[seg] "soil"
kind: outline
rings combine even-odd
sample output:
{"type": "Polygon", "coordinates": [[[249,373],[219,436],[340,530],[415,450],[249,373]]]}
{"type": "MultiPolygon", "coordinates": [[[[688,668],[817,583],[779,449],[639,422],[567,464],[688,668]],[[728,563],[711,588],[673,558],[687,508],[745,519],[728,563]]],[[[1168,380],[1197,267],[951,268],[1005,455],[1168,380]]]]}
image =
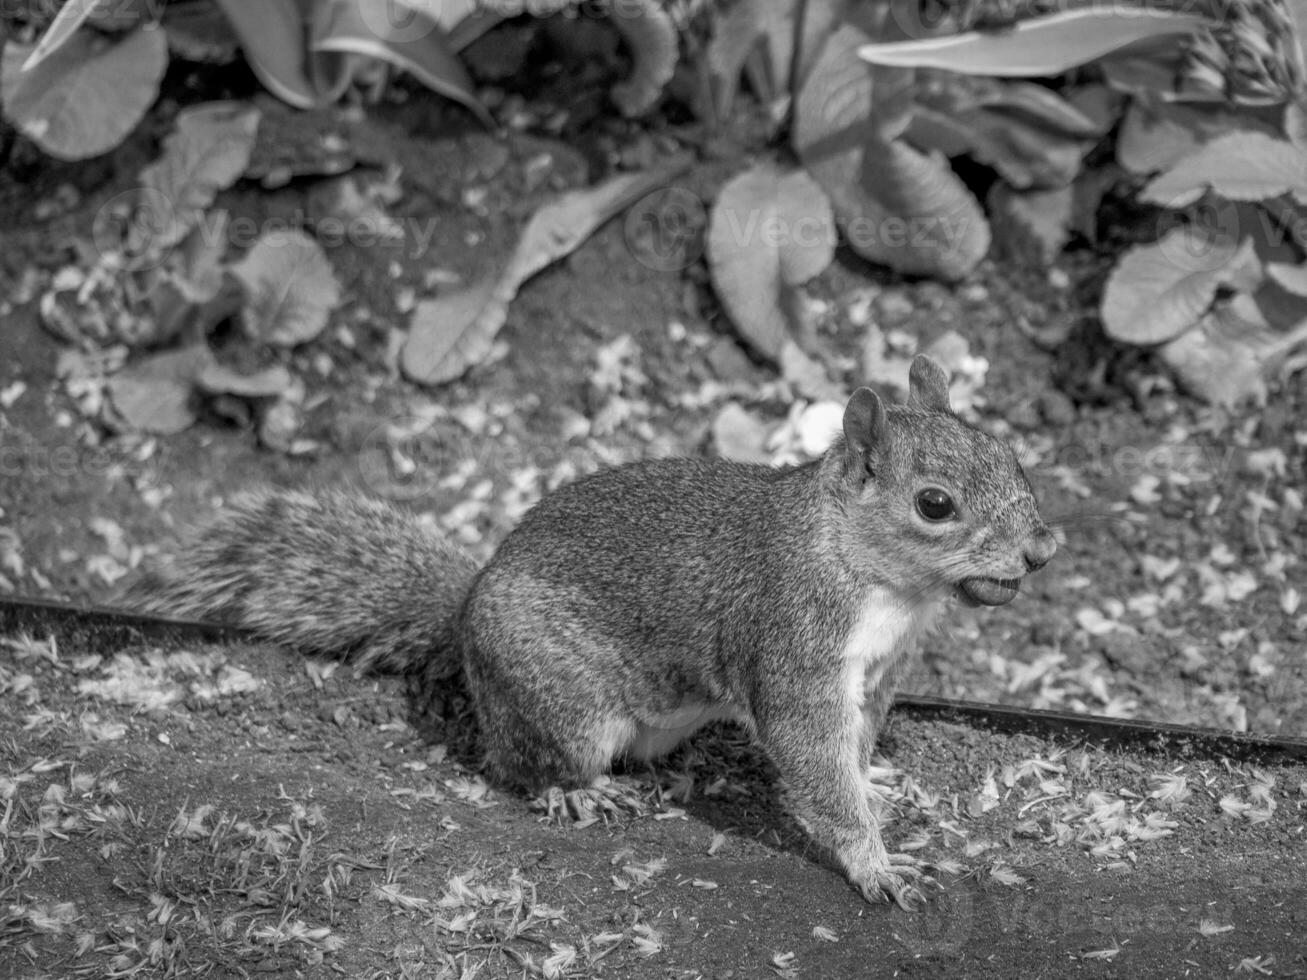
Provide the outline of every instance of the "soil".
{"type": "Polygon", "coordinates": [[[1303,976],[1307,889],[1301,876],[1307,763],[1287,756],[1218,760],[1179,745],[1117,748],[954,723],[917,712],[896,712],[884,748],[909,775],[886,776],[888,839],[938,866],[930,903],[920,912],[868,906],[816,860],[799,828],[786,818],[769,765],[730,727],[710,730],[656,771],[619,775],[623,808],[587,825],[550,819],[541,802],[499,793],[413,735],[400,682],[326,670],[273,647],[150,637],[67,624],[54,627],[55,644],[13,643],[4,674],[0,748],[6,770],[0,962],[4,976],[521,976],[526,971],[577,977],[928,976],[932,977],[1215,976],[1234,971],[1303,976]],[[128,665],[133,684],[115,704],[100,683],[128,665]],[[1159,787],[1182,776],[1189,793],[1160,799],[1159,787]]]}
{"type": "MultiPolygon", "coordinates": [[[[968,841],[988,841],[923,916],[866,906],[811,858],[777,798],[764,762],[726,731],[700,737],[680,765],[696,782],[683,816],[620,817],[579,830],[555,827],[513,796],[479,796],[474,777],[412,739],[397,683],[309,673],[275,649],[190,647],[211,680],[230,664],[258,679],[254,690],[151,707],[118,706],[77,686],[104,669],[79,654],[144,656],[144,649],[87,650],[60,642],[58,663],[12,646],[0,651],[5,800],[0,973],[18,976],[104,976],[108,967],[185,975],[453,975],[484,959],[483,976],[517,975],[574,946],[578,957],[559,976],[810,976],[1215,975],[1274,952],[1277,975],[1307,972],[1291,941],[1303,936],[1302,767],[1270,770],[1278,809],[1262,824],[1218,805],[1259,780],[1219,761],[1093,752],[1076,798],[1101,787],[1147,801],[1151,776],[1179,764],[1199,787],[1170,836],[1094,855],[1099,840],[1058,844],[1054,820],[1018,834],[1029,778],[992,810],[968,804],[991,771],[1078,748],[898,717],[885,748],[890,760],[957,808],[968,841]],[[78,903],[74,924],[32,916],[64,900],[78,903]],[[535,905],[564,911],[505,939],[535,905]],[[486,891],[468,899],[450,877],[474,872],[486,891]],[[475,908],[480,918],[464,932],[437,926],[475,908]],[[214,811],[177,831],[174,818],[204,804],[214,811]],[[646,877],[620,870],[658,858],[668,866],[646,877]],[[298,872],[276,863],[288,848],[302,857],[298,872]],[[310,930],[323,926],[345,941],[338,950],[310,930]],[[1026,881],[1003,884],[1006,865],[1026,881]]],[[[352,486],[403,501],[485,555],[537,495],[580,472],[641,455],[710,453],[715,384],[769,419],[787,414],[770,369],[747,355],[712,296],[694,234],[671,263],[620,218],[529,283],[512,306],[497,358],[451,385],[426,390],[398,378],[387,350],[410,296],[452,279],[471,282],[504,259],[530,211],[550,193],[688,151],[697,159],[676,190],[701,202],[766,146],[760,114],[744,112],[708,137],[670,111],[638,124],[614,120],[599,100],[576,97],[603,83],[563,73],[535,92],[509,93],[496,111],[512,123],[499,141],[416,89],[404,99],[326,119],[365,163],[399,163],[403,196],[390,213],[430,237],[428,247],[342,244],[328,250],[346,294],[329,330],[283,360],[309,387],[306,430],[319,451],[296,457],[261,447],[252,426],[212,412],[175,437],[115,432],[87,419],[54,371],[61,344],[40,326],[38,297],[110,198],[133,184],[177,108],[166,101],[122,149],[89,165],[13,165],[0,176],[0,394],[0,589],[17,594],[109,602],[138,569],[240,489],[260,482],[289,487],[352,486]],[[627,350],[620,399],[595,381],[598,362],[627,350]],[[417,417],[431,425],[402,446],[413,469],[392,466],[393,432],[417,417]],[[563,105],[574,113],[560,132],[546,124],[563,105]]],[[[1232,415],[1188,400],[1147,357],[1105,343],[1094,311],[1119,240],[1106,228],[1100,242],[1077,242],[1051,270],[996,255],[960,285],[902,281],[843,252],[813,289],[829,307],[818,337],[844,382],[857,383],[866,319],[927,343],[954,329],[990,364],[976,418],[1019,448],[1045,512],[1066,537],[1060,553],[1009,607],[954,611],[904,686],[920,693],[1290,735],[1307,733],[1307,580],[1301,487],[1307,453],[1307,380],[1278,379],[1267,407],[1232,415]]],[[[310,206],[312,180],[268,190],[251,179],[218,198],[235,218],[295,220],[310,206]]],[[[938,806],[929,807],[932,860],[967,850],[938,806]]]]}

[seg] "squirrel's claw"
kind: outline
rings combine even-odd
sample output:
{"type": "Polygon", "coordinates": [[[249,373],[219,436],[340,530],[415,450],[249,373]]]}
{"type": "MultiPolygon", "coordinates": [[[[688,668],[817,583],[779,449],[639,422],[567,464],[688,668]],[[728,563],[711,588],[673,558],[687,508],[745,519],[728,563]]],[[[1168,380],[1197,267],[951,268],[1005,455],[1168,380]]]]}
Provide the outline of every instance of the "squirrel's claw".
{"type": "Polygon", "coordinates": [[[548,820],[561,824],[571,824],[574,829],[582,829],[599,821],[623,814],[639,815],[647,811],[647,806],[638,789],[629,783],[606,776],[599,776],[587,787],[565,790],[553,785],[531,803],[532,808],[543,812],[548,820]]]}
{"type": "Polygon", "coordinates": [[[907,912],[918,912],[927,900],[924,893],[904,875],[896,871],[887,870],[876,874],[872,882],[859,888],[863,895],[868,901],[877,902],[891,901],[907,912]]]}
{"type": "Polygon", "coordinates": [[[937,884],[936,880],[927,873],[922,862],[906,854],[897,853],[888,855],[889,863],[887,867],[873,872],[870,883],[859,883],[859,890],[868,901],[877,902],[892,901],[906,912],[917,912],[928,900],[926,893],[929,887],[937,884]]]}

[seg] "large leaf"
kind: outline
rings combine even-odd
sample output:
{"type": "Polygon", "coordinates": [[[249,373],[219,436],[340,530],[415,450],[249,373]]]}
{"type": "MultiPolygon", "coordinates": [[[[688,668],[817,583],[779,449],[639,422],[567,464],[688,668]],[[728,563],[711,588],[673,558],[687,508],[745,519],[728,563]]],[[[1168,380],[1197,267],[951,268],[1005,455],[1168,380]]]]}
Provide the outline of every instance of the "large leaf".
{"type": "Polygon", "coordinates": [[[115,39],[86,28],[79,29],[31,70],[22,69],[33,53],[33,47],[10,42],[5,45],[0,66],[0,93],[5,117],[46,152],[65,161],[95,157],[116,147],[135,127],[156,98],[167,63],[167,44],[162,30],[143,27],[115,39]]]}
{"type": "Polygon", "coordinates": [[[242,312],[245,331],[252,337],[274,345],[289,347],[311,340],[321,332],[339,300],[340,288],[329,261],[318,243],[299,231],[264,234],[239,263],[230,269],[246,290],[246,304],[242,312]]]}
{"type": "Polygon", "coordinates": [[[541,207],[531,218],[501,275],[470,288],[419,303],[401,357],[401,367],[407,377],[424,384],[438,384],[456,379],[487,356],[506,317],[509,304],[527,279],[572,251],[605,222],[639,198],[667,182],[684,167],[680,163],[666,168],[616,177],[597,187],[566,192],[541,207]]]}
{"type": "Polygon", "coordinates": [[[1193,327],[1207,313],[1218,293],[1223,287],[1249,293],[1261,278],[1261,267],[1250,238],[1238,245],[1226,237],[1208,237],[1181,226],[1155,243],[1136,247],[1123,254],[1105,286],[1101,312],[1105,332],[1116,339],[1135,344],[1156,344],[1169,341],[1193,327]]]}
{"type": "Polygon", "coordinates": [[[797,99],[793,143],[807,170],[826,191],[841,229],[850,247],[861,256],[905,273],[955,280],[964,277],[987,252],[991,235],[979,204],[941,155],[924,154],[897,137],[893,115],[901,115],[905,129],[908,117],[900,107],[892,115],[888,107],[901,105],[914,80],[911,71],[870,68],[853,56],[868,37],[856,28],[846,25],[829,37],[797,99]]]}
{"type": "MultiPolygon", "coordinates": [[[[229,187],[244,173],[249,163],[260,121],[259,109],[244,103],[223,101],[204,103],[187,108],[178,114],[173,133],[166,137],[161,157],[143,169],[140,177],[149,205],[158,209],[157,221],[148,248],[157,254],[181,241],[200,221],[219,191],[229,187]]],[[[136,243],[133,251],[139,254],[146,243],[136,243]]]]}
{"type": "Polygon", "coordinates": [[[774,361],[779,359],[784,341],[799,333],[795,288],[823,271],[834,257],[835,229],[830,203],[819,185],[801,170],[784,173],[764,162],[725,184],[713,208],[708,235],[709,265],[715,289],[739,331],[760,353],[774,361]]]}
{"type": "Polygon", "coordinates": [[[400,17],[394,0],[333,0],[319,6],[313,22],[310,49],[316,53],[356,54],[382,60],[408,71],[430,89],[467,107],[487,126],[493,126],[493,121],[478,99],[471,79],[446,42],[445,33],[437,22],[419,10],[409,9],[400,17]]]}
{"type": "Polygon", "coordinates": [[[1110,11],[1092,7],[1031,18],[999,31],[976,31],[909,41],[866,44],[858,48],[857,55],[868,62],[888,67],[929,68],[997,77],[1041,77],[1057,75],[1142,42],[1189,35],[1213,23],[1199,16],[1134,8],[1110,11]]]}
{"type": "Polygon", "coordinates": [[[1260,201],[1290,193],[1299,204],[1307,205],[1307,152],[1288,141],[1255,131],[1238,131],[1225,134],[1210,141],[1147,185],[1141,195],[1143,200],[1173,208],[1182,208],[1196,201],[1209,191],[1232,201],[1260,201]]]}

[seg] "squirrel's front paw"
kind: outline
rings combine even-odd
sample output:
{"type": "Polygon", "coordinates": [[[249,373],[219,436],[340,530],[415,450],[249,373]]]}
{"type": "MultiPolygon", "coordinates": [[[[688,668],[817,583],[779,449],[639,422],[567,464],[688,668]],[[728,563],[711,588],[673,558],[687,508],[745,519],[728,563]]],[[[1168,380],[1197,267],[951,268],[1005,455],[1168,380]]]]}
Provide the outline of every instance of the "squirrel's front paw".
{"type": "Polygon", "coordinates": [[[888,854],[888,864],[871,868],[856,877],[849,878],[865,899],[871,902],[892,901],[906,911],[917,911],[926,901],[925,888],[934,883],[934,879],[927,874],[921,862],[907,854],[888,854]]]}

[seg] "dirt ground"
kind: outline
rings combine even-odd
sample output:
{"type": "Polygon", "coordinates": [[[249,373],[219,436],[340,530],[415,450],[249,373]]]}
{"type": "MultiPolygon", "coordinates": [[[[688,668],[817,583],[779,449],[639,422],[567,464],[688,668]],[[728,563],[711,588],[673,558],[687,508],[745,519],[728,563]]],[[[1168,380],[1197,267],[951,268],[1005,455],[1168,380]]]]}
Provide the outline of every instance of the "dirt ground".
{"type": "MultiPolygon", "coordinates": [[[[898,718],[885,750],[936,802],[909,793],[890,839],[929,830],[925,855],[966,864],[923,917],[867,907],[806,855],[760,760],[730,732],[708,734],[658,776],[661,812],[563,829],[413,739],[396,682],[323,674],[278,651],[248,646],[98,649],[62,639],[50,654],[13,635],[0,653],[0,797],[5,803],[0,841],[0,974],[22,976],[184,975],[519,976],[534,969],[550,976],[1213,976],[1234,970],[1302,975],[1303,898],[1303,767],[1267,770],[1211,759],[1117,755],[898,718]],[[1007,787],[1001,773],[1036,757],[1075,772],[1076,816],[1037,805],[1038,765],[1007,787]],[[1173,812],[1148,795],[1177,766],[1198,791],[1173,812]],[[1162,810],[1178,827],[1126,827],[1138,808],[1162,810]],[[160,702],[116,701],[117,683],[159,693],[160,702]],[[988,775],[1003,803],[986,811],[988,775]]],[[[743,116],[709,142],[674,117],[620,123],[582,99],[561,134],[526,123],[497,142],[427,98],[327,120],[365,160],[399,163],[404,194],[391,213],[431,231],[428,248],[337,246],[329,254],[346,293],[331,329],[284,360],[309,388],[307,429],[320,451],[294,457],[260,447],[251,428],[209,413],[176,437],[111,432],[87,421],[54,371],[61,344],[40,326],[36,299],[108,199],[131,185],[169,127],[165,105],[124,148],[92,164],[11,166],[0,182],[0,589],[17,594],[109,602],[140,567],[244,486],[350,486],[402,500],[484,555],[540,493],[580,472],[641,455],[712,452],[711,423],[727,391],[777,420],[789,407],[766,392],[773,373],[744,354],[693,260],[667,269],[620,218],[530,283],[512,306],[499,357],[453,385],[427,391],[398,378],[387,350],[407,295],[449,278],[470,282],[505,255],[531,208],[550,190],[593,182],[622,160],[649,163],[689,149],[697,158],[679,189],[703,202],[760,147],[755,120],[743,116]],[[430,425],[405,445],[414,470],[393,469],[386,435],[415,417],[430,425]],[[617,395],[595,380],[616,357],[622,364],[617,395]]],[[[814,289],[829,308],[821,340],[855,383],[865,321],[929,341],[952,328],[989,362],[978,421],[1019,446],[1046,513],[1066,535],[1060,554],[1010,607],[951,613],[905,686],[921,693],[1289,735],[1307,734],[1307,621],[1301,489],[1307,457],[1307,379],[1284,379],[1265,408],[1233,416],[1187,400],[1146,357],[1112,348],[1099,338],[1094,311],[1117,241],[1076,245],[1051,271],[996,256],[960,286],[902,282],[843,253],[814,289]]],[[[234,217],[296,220],[313,189],[303,181],[270,192],[247,180],[218,198],[234,217]]],[[[518,104],[535,120],[567,101],[565,78],[518,104]]]]}
{"type": "MultiPolygon", "coordinates": [[[[401,684],[322,668],[270,647],[161,638],[67,625],[54,627],[55,643],[8,642],[0,724],[6,800],[1,854],[0,974],[15,977],[193,976],[508,977],[991,977],[1307,975],[1302,939],[1307,901],[1300,860],[1307,798],[1307,763],[1285,756],[1216,759],[1181,743],[1123,750],[995,730],[915,712],[897,712],[885,748],[903,773],[884,776],[889,840],[936,864],[940,886],[920,913],[866,905],[809,854],[804,835],[785,817],[767,762],[728,727],[709,731],[657,771],[619,775],[623,809],[561,824],[539,802],[499,793],[408,730],[401,684]]],[[[5,632],[46,632],[18,619],[5,632]]]]}

